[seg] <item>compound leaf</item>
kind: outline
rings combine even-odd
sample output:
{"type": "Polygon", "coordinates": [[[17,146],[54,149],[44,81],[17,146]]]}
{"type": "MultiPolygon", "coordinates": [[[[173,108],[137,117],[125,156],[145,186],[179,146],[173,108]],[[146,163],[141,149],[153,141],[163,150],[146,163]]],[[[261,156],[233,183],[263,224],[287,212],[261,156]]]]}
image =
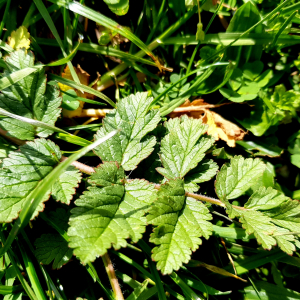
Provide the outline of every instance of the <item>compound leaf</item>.
{"type": "MultiPolygon", "coordinates": [[[[201,120],[183,117],[180,124],[176,126],[177,121],[171,121],[171,124],[166,126],[171,132],[163,138],[161,142],[161,158],[164,168],[156,168],[157,171],[168,179],[183,178],[190,170],[195,168],[205,155],[205,152],[212,146],[214,139],[210,137],[204,137],[203,134],[207,131],[207,126],[203,124],[201,120]]],[[[201,176],[199,173],[199,179],[201,176]]]]}
{"type": "Polygon", "coordinates": [[[130,237],[133,242],[137,242],[141,238],[146,226],[146,219],[144,215],[149,208],[150,204],[155,201],[156,191],[153,185],[144,180],[133,180],[125,183],[125,176],[124,169],[115,162],[106,162],[95,169],[96,172],[92,174],[89,181],[92,185],[84,193],[79,199],[75,201],[77,208],[71,210],[70,226],[68,233],[70,240],[69,246],[74,249],[74,254],[84,263],[91,262],[97,257],[106,253],[107,249],[113,245],[116,250],[127,245],[126,239],[130,237]]]}
{"type": "Polygon", "coordinates": [[[244,208],[238,208],[230,205],[227,200],[226,205],[231,218],[238,216],[245,229],[248,234],[254,233],[259,243],[262,244],[263,248],[268,249],[277,244],[282,250],[291,255],[296,249],[295,245],[300,244],[296,236],[300,236],[300,202],[296,200],[292,200],[279,191],[269,187],[267,188],[261,187],[256,190],[245,204],[244,208]]]}
{"type": "Polygon", "coordinates": [[[278,206],[289,199],[289,198],[279,191],[274,189],[270,187],[266,188],[264,187],[260,187],[259,189],[254,192],[247,202],[244,207],[250,209],[256,209],[262,211],[269,210],[278,206]]]}
{"type": "Polygon", "coordinates": [[[52,196],[55,200],[69,205],[75,193],[75,188],[77,188],[81,180],[81,173],[74,167],[73,166],[69,166],[64,173],[63,172],[52,187],[51,194],[52,192],[52,196]]]}
{"type": "Polygon", "coordinates": [[[260,212],[256,211],[246,210],[247,211],[243,211],[241,217],[240,216],[240,221],[248,234],[254,233],[255,236],[257,240],[261,245],[262,243],[263,248],[269,250],[273,247],[272,246],[276,245],[276,241],[274,237],[270,236],[275,233],[276,229],[276,227],[271,223],[271,219],[260,212]]]}
{"type": "MultiPolygon", "coordinates": [[[[49,140],[41,139],[37,139],[20,147],[20,151],[15,151],[11,152],[8,158],[3,159],[2,168],[0,171],[0,186],[1,190],[0,201],[0,222],[10,222],[18,217],[18,213],[21,211],[27,196],[36,188],[40,181],[46,177],[60,161],[61,157],[61,153],[59,147],[49,140]]],[[[40,210],[41,212],[45,206],[41,202],[33,216],[34,218],[40,210]]],[[[49,198],[50,192],[45,195],[44,202],[49,198]]]]}
{"type": "Polygon", "coordinates": [[[240,196],[247,191],[250,187],[256,183],[259,177],[261,177],[265,169],[265,165],[260,159],[256,159],[248,158],[246,159],[241,156],[236,156],[232,158],[230,164],[224,164],[221,169],[217,176],[216,182],[215,186],[217,194],[220,200],[230,199],[234,199],[240,196]]]}
{"type": "Polygon", "coordinates": [[[36,239],[35,244],[36,247],[35,254],[36,257],[39,262],[46,265],[50,264],[53,260],[52,269],[59,269],[70,260],[73,254],[73,250],[68,247],[68,242],[59,234],[43,234],[40,238],[36,239]]]}
{"type": "Polygon", "coordinates": [[[168,182],[164,185],[162,185],[158,193],[158,198],[151,208],[147,217],[148,223],[157,226],[151,236],[149,241],[157,245],[153,250],[152,259],[158,262],[157,267],[164,274],[170,274],[174,270],[179,269],[182,263],[186,263],[190,260],[192,251],[195,251],[201,243],[201,236],[208,238],[212,233],[212,224],[207,221],[212,219],[207,208],[202,203],[191,198],[186,199],[183,180],[177,179],[168,182]]]}
{"type": "Polygon", "coordinates": [[[292,232],[297,232],[300,237],[299,231],[300,233],[300,202],[297,200],[291,200],[288,198],[289,200],[282,202],[279,206],[275,207],[272,209],[264,212],[265,214],[271,218],[272,218],[272,222],[279,226],[280,226],[289,230],[292,232]]]}
{"type": "Polygon", "coordinates": [[[118,107],[110,113],[105,116],[103,123],[103,127],[96,133],[96,139],[98,139],[110,132],[117,129],[121,129],[121,131],[112,138],[94,149],[95,153],[104,161],[117,161],[126,171],[135,169],[138,164],[145,158],[151,154],[156,143],[156,138],[147,134],[153,130],[154,130],[160,120],[159,110],[152,110],[148,112],[150,106],[153,99],[147,96],[147,93],[138,93],[135,95],[131,95],[123,99],[118,103],[118,107]]]}
{"type": "MultiPolygon", "coordinates": [[[[59,91],[53,86],[46,85],[46,78],[43,68],[39,68],[37,71],[32,73],[11,86],[2,90],[2,94],[0,94],[0,107],[11,113],[44,122],[50,125],[54,125],[61,111],[59,107],[61,103],[61,99],[59,96],[59,91]]],[[[51,130],[33,126],[15,119],[7,118],[0,118],[0,127],[8,132],[12,136],[24,140],[33,140],[35,135],[42,137],[46,137],[52,133],[51,130]]],[[[3,76],[8,76],[12,73],[22,69],[34,66],[34,55],[30,52],[26,53],[26,51],[21,49],[11,53],[6,59],[7,70],[4,71],[3,76]]]]}
{"type": "Polygon", "coordinates": [[[209,180],[213,178],[218,170],[218,165],[214,162],[211,160],[205,160],[200,164],[198,164],[198,166],[189,172],[185,178],[185,190],[189,192],[197,192],[199,188],[198,184],[209,180]]]}

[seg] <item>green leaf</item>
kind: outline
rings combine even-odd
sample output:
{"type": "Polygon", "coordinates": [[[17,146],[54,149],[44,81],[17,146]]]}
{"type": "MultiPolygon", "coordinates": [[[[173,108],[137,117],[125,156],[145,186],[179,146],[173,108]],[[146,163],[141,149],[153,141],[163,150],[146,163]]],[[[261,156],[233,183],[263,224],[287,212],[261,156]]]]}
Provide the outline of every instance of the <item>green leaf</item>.
{"type": "Polygon", "coordinates": [[[272,96],[271,100],[272,104],[279,108],[283,110],[292,110],[295,108],[299,108],[300,104],[300,93],[293,90],[287,91],[284,85],[279,85],[275,87],[274,93],[272,96]]]}
{"type": "Polygon", "coordinates": [[[148,112],[150,106],[153,99],[148,97],[146,93],[138,93],[135,95],[131,95],[119,101],[117,109],[106,115],[103,121],[103,127],[96,133],[96,138],[99,138],[105,135],[109,132],[118,128],[122,130],[119,133],[111,139],[97,147],[94,151],[103,161],[117,161],[126,171],[135,169],[138,164],[145,158],[150,155],[156,143],[156,138],[147,134],[153,130],[154,130],[160,120],[159,110],[151,110],[148,112]]]}
{"type": "MultiPolygon", "coordinates": [[[[263,300],[280,300],[284,299],[291,300],[299,300],[300,298],[300,293],[297,292],[290,289],[287,289],[267,282],[261,281],[255,281],[255,286],[258,291],[260,299],[263,300]]],[[[243,295],[244,299],[251,300],[256,300],[258,299],[256,290],[251,286],[249,286],[240,291],[239,292],[243,295]]]]}
{"type": "Polygon", "coordinates": [[[300,168],[300,154],[295,154],[291,155],[291,163],[299,168],[300,168]]]}
{"type": "MultiPolygon", "coordinates": [[[[228,33],[241,32],[245,33],[254,26],[257,25],[250,33],[263,33],[263,24],[255,25],[262,20],[260,13],[254,3],[250,1],[248,1],[238,8],[230,22],[230,23],[226,31],[228,33]]],[[[256,46],[231,47],[226,50],[227,58],[230,60],[236,61],[239,67],[244,63],[260,60],[262,52],[262,46],[258,45],[254,45],[256,46]]]]}
{"type": "Polygon", "coordinates": [[[241,70],[242,69],[236,68],[233,72],[231,76],[231,77],[228,82],[233,91],[236,91],[242,85],[243,81],[243,74],[241,70]]]}
{"type": "Polygon", "coordinates": [[[291,231],[292,232],[296,232],[299,237],[300,227],[300,202],[297,200],[288,200],[284,202],[283,202],[278,206],[268,211],[263,212],[268,216],[272,218],[272,222],[277,225],[287,229],[291,231]]]}
{"type": "Polygon", "coordinates": [[[137,242],[141,238],[146,226],[146,219],[144,215],[154,201],[156,196],[156,191],[153,185],[144,180],[134,180],[124,183],[125,179],[125,174],[123,168],[118,166],[116,162],[108,162],[99,166],[91,176],[89,181],[92,185],[75,203],[77,207],[71,211],[70,226],[68,233],[70,240],[69,246],[74,249],[74,254],[84,263],[91,262],[97,257],[106,253],[108,248],[112,245],[116,250],[127,245],[126,239],[130,238],[133,242],[137,242]]]}
{"type": "Polygon", "coordinates": [[[245,77],[248,79],[253,81],[253,80],[259,76],[262,71],[264,67],[264,66],[263,62],[259,61],[255,61],[253,62],[244,64],[242,68],[244,77],[245,77]]]}
{"type": "MultiPolygon", "coordinates": [[[[46,77],[42,68],[20,80],[18,82],[3,90],[0,96],[0,108],[1,108],[11,113],[46,123],[53,126],[55,122],[60,114],[60,109],[61,99],[59,96],[59,92],[54,86],[46,86],[46,77]]],[[[46,137],[54,131],[39,127],[35,127],[29,124],[24,125],[20,120],[8,118],[0,118],[0,127],[8,132],[10,135],[23,140],[33,140],[34,136],[46,137]]],[[[31,51],[26,54],[25,50],[19,50],[12,53],[6,58],[6,62],[8,69],[4,71],[4,76],[8,76],[14,72],[27,68],[31,68],[34,67],[34,57],[31,51]]]]}
{"type": "Polygon", "coordinates": [[[7,140],[0,136],[0,160],[4,158],[8,157],[8,156],[12,151],[17,150],[17,147],[12,144],[7,140]]]}
{"type": "MultiPolygon", "coordinates": [[[[207,125],[204,125],[200,119],[195,119],[183,117],[180,125],[176,126],[179,123],[179,119],[170,121],[170,126],[167,124],[170,133],[163,138],[161,142],[161,158],[164,168],[156,168],[157,171],[168,179],[183,178],[190,170],[195,168],[204,157],[206,152],[212,145],[215,140],[211,137],[204,137],[203,135],[207,129],[207,125]],[[176,124],[175,127],[171,129],[172,124],[176,124]]],[[[198,177],[201,182],[201,174],[197,175],[194,174],[194,178],[198,177]]],[[[199,173],[204,171],[200,169],[199,173]]]]}
{"type": "Polygon", "coordinates": [[[255,236],[260,244],[266,249],[271,249],[271,247],[277,244],[282,250],[291,256],[296,249],[295,245],[298,245],[296,235],[300,236],[300,203],[296,200],[291,200],[282,193],[270,187],[259,187],[252,195],[242,209],[238,209],[227,204],[230,217],[238,216],[248,234],[254,233],[255,236]]]}
{"type": "Polygon", "coordinates": [[[283,150],[283,149],[278,146],[278,139],[276,138],[265,137],[262,141],[258,140],[250,141],[237,141],[236,143],[240,146],[241,146],[247,150],[252,150],[251,153],[255,156],[261,156],[278,157],[282,154],[283,150]],[[252,152],[253,150],[257,150],[259,152],[252,152]]]}
{"type": "Polygon", "coordinates": [[[273,208],[277,207],[283,203],[284,202],[289,200],[290,198],[286,197],[283,193],[270,187],[266,188],[265,187],[261,187],[252,194],[248,201],[244,206],[245,208],[249,209],[253,209],[262,211],[269,210],[273,208]]]}
{"type": "Polygon", "coordinates": [[[223,87],[228,81],[231,77],[234,71],[235,66],[233,63],[229,63],[229,65],[220,68],[216,67],[211,68],[214,72],[207,78],[203,81],[201,82],[197,85],[197,89],[195,94],[199,95],[212,93],[213,92],[223,87]]]}
{"type": "Polygon", "coordinates": [[[118,131],[113,131],[101,139],[97,140],[92,144],[71,155],[68,159],[58,164],[56,168],[50,172],[33,191],[29,194],[24,203],[23,208],[18,219],[14,224],[12,229],[9,234],[7,239],[2,248],[0,248],[0,257],[4,255],[7,250],[10,249],[10,246],[15,239],[20,230],[24,228],[28,223],[34,214],[34,213],[41,204],[50,189],[55,182],[57,178],[61,175],[70,164],[84,155],[90,151],[95,147],[115,135],[118,131]]]}
{"type": "Polygon", "coordinates": [[[243,228],[245,228],[247,233],[250,234],[254,233],[255,236],[258,242],[258,243],[262,244],[263,248],[266,249],[270,250],[273,245],[274,247],[277,243],[275,238],[271,236],[276,231],[276,227],[271,223],[271,219],[260,212],[248,210],[249,211],[242,211],[242,214],[240,218],[240,222],[243,224],[243,228]]]}
{"type": "Polygon", "coordinates": [[[60,76],[58,76],[54,74],[49,74],[49,79],[51,79],[63,84],[82,91],[89,93],[98,97],[102,99],[114,107],[116,106],[114,102],[112,100],[102,93],[88,86],[86,86],[80,83],[77,83],[72,80],[67,79],[60,76]]]}
{"type": "Polygon", "coordinates": [[[67,92],[69,93],[68,94],[66,93],[63,94],[62,103],[61,107],[64,109],[71,110],[69,111],[75,110],[79,107],[80,103],[75,97],[77,97],[77,94],[75,90],[71,90],[67,92]]]}
{"type": "Polygon", "coordinates": [[[55,200],[69,205],[75,193],[75,189],[78,187],[81,180],[81,173],[75,167],[71,166],[69,166],[65,171],[65,172],[61,174],[55,183],[52,187],[51,192],[52,196],[55,200]]]}
{"type": "Polygon", "coordinates": [[[62,6],[78,14],[106,27],[124,36],[133,42],[152,58],[158,64],[157,60],[154,55],[142,41],[129,30],[125,27],[121,26],[116,22],[111,19],[88,7],[74,1],[56,0],[50,0],[54,3],[62,6]]]}
{"type": "MultiPolygon", "coordinates": [[[[57,164],[61,157],[60,149],[52,142],[44,139],[39,139],[32,142],[28,142],[24,145],[20,147],[20,151],[16,151],[11,153],[9,158],[5,158],[2,163],[3,168],[0,172],[0,185],[2,193],[0,199],[0,218],[1,222],[10,222],[14,219],[16,219],[24,204],[27,196],[35,189],[39,182],[49,174],[57,164]]],[[[32,217],[35,217],[38,213],[44,209],[44,205],[41,203],[32,217]]],[[[49,198],[50,190],[43,199],[44,202],[49,198]]]]}
{"type": "Polygon", "coordinates": [[[108,6],[111,11],[116,14],[121,16],[126,14],[128,12],[129,6],[129,0],[104,0],[104,1],[108,6]]]}
{"type": "Polygon", "coordinates": [[[220,88],[219,91],[224,97],[234,102],[240,103],[238,102],[244,102],[245,100],[244,95],[238,93],[232,90],[225,88],[220,88]]]}
{"type": "Polygon", "coordinates": [[[234,199],[240,196],[246,192],[249,188],[255,184],[257,180],[261,177],[265,169],[265,164],[259,159],[253,159],[251,158],[245,159],[241,156],[236,156],[231,159],[230,165],[228,164],[224,164],[221,169],[217,176],[215,185],[217,194],[220,200],[225,200],[234,199]]]}
{"type": "Polygon", "coordinates": [[[218,170],[218,165],[214,162],[211,160],[205,160],[200,164],[198,164],[198,166],[189,172],[185,178],[185,184],[184,186],[186,191],[191,192],[197,192],[199,188],[198,184],[203,182],[208,181],[213,178],[216,174],[218,170]]]}
{"type": "Polygon", "coordinates": [[[276,114],[272,113],[268,107],[259,99],[260,100],[255,100],[251,103],[255,105],[254,106],[251,110],[250,112],[250,116],[242,119],[237,119],[238,122],[244,127],[248,130],[252,132],[255,136],[262,136],[270,127],[271,126],[277,123],[276,120],[276,114]]]}
{"type": "Polygon", "coordinates": [[[158,198],[151,208],[147,217],[148,222],[156,227],[150,237],[150,242],[157,245],[152,251],[152,259],[157,262],[157,268],[164,274],[171,274],[173,270],[179,269],[182,263],[186,263],[190,260],[192,251],[195,251],[201,243],[201,236],[208,238],[212,233],[212,224],[209,222],[212,218],[204,204],[192,198],[185,198],[184,182],[179,179],[168,181],[165,185],[162,185],[158,193],[158,198]]]}
{"type": "Polygon", "coordinates": [[[36,249],[34,253],[39,263],[46,265],[50,264],[53,260],[52,269],[59,269],[70,260],[73,254],[73,250],[68,247],[68,242],[59,234],[43,234],[40,238],[36,239],[35,243],[36,249]]]}

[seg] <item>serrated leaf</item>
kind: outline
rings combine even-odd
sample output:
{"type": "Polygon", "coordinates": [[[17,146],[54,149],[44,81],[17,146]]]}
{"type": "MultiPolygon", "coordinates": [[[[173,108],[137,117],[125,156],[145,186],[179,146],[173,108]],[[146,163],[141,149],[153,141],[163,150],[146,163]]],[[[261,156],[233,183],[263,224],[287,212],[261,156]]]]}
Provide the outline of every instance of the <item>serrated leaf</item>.
{"type": "Polygon", "coordinates": [[[275,235],[274,237],[276,240],[279,248],[283,251],[290,255],[292,255],[295,250],[296,252],[296,247],[295,245],[296,241],[294,235],[290,234],[289,235],[289,231],[282,228],[277,227],[277,232],[280,234],[282,233],[283,235],[275,235]]]}
{"type": "Polygon", "coordinates": [[[91,262],[97,257],[106,253],[107,249],[113,246],[116,250],[127,245],[126,239],[130,237],[132,241],[136,242],[142,237],[142,233],[145,231],[146,221],[144,214],[156,197],[156,189],[145,180],[133,180],[125,183],[125,174],[123,168],[119,166],[114,162],[106,162],[95,169],[96,172],[92,174],[89,181],[92,185],[79,199],[75,201],[77,208],[71,210],[70,226],[68,233],[70,240],[69,246],[74,248],[74,254],[84,263],[91,262]]]}
{"type": "Polygon", "coordinates": [[[191,198],[186,199],[183,180],[177,179],[168,182],[164,185],[162,185],[158,193],[158,198],[151,208],[147,217],[148,222],[156,227],[150,237],[150,242],[158,245],[153,250],[152,259],[158,262],[157,267],[164,274],[170,274],[173,270],[177,270],[183,263],[187,263],[190,259],[192,251],[195,251],[201,243],[201,236],[208,238],[212,233],[212,224],[206,220],[212,220],[212,218],[204,204],[191,198]]]}
{"type": "Polygon", "coordinates": [[[148,133],[154,130],[160,120],[159,110],[152,110],[148,112],[150,106],[153,99],[148,97],[146,93],[138,93],[135,95],[131,95],[119,101],[117,109],[106,115],[104,119],[103,126],[96,134],[97,139],[116,129],[121,129],[121,131],[111,139],[97,147],[94,151],[103,161],[116,161],[127,171],[135,169],[139,162],[151,154],[156,143],[156,140],[154,136],[149,136],[148,133]]]}
{"type": "Polygon", "coordinates": [[[246,210],[242,212],[242,217],[241,215],[240,221],[243,225],[243,228],[245,228],[247,233],[250,234],[254,233],[255,236],[257,240],[261,245],[262,243],[263,248],[266,249],[270,250],[272,247],[276,245],[276,241],[274,237],[270,236],[275,233],[276,229],[276,228],[271,222],[271,218],[268,217],[257,211],[246,210]]]}
{"type": "Polygon", "coordinates": [[[224,164],[221,169],[217,176],[215,186],[217,194],[220,200],[229,199],[234,199],[240,196],[247,191],[250,187],[256,183],[259,177],[261,177],[265,169],[265,165],[260,159],[256,159],[248,158],[246,159],[241,156],[236,156],[232,158],[230,164],[224,164]]]}
{"type": "MultiPolygon", "coordinates": [[[[59,161],[61,157],[60,149],[53,142],[43,139],[39,139],[32,142],[28,142],[24,145],[20,147],[20,151],[11,152],[9,158],[5,158],[2,163],[3,168],[0,172],[0,186],[1,190],[0,201],[0,222],[10,222],[14,219],[17,218],[27,196],[38,184],[44,177],[50,173],[59,161]]],[[[43,204],[40,204],[33,217],[37,215],[39,211],[43,210],[43,204]]],[[[44,200],[48,199],[50,192],[45,196],[44,200]]]]}
{"type": "MultiPolygon", "coordinates": [[[[201,120],[189,118],[183,118],[181,124],[175,127],[169,126],[171,128],[170,133],[163,138],[161,142],[161,158],[164,168],[157,168],[157,171],[168,179],[183,178],[190,170],[195,168],[205,155],[205,153],[212,145],[214,141],[212,137],[205,137],[201,136],[207,131],[207,126],[203,124],[201,120]]],[[[172,123],[176,124],[173,120],[172,123]]]]}
{"type": "Polygon", "coordinates": [[[205,160],[195,168],[188,173],[184,180],[185,184],[185,190],[189,192],[197,192],[199,188],[198,184],[209,180],[215,176],[217,171],[218,171],[218,165],[214,162],[211,160],[205,160]]]}
{"type": "Polygon", "coordinates": [[[300,202],[297,200],[290,200],[282,203],[278,206],[268,211],[263,212],[272,219],[272,222],[281,227],[288,229],[292,232],[300,232],[300,202]]]}
{"type": "Polygon", "coordinates": [[[227,201],[226,204],[227,210],[230,218],[239,217],[248,234],[254,233],[258,241],[265,249],[269,249],[277,243],[280,248],[285,252],[291,255],[296,249],[295,244],[299,243],[295,235],[300,232],[300,208],[299,201],[295,200],[291,200],[282,193],[270,187],[269,188],[261,187],[254,192],[245,205],[244,208],[240,208],[232,206],[227,201]]]}
{"type": "MultiPolygon", "coordinates": [[[[0,96],[0,107],[9,112],[24,117],[41,121],[50,125],[54,125],[60,113],[60,108],[61,100],[59,96],[59,91],[53,86],[46,86],[46,78],[43,68],[39,68],[36,72],[32,73],[9,87],[2,90],[2,94],[0,96]]],[[[51,130],[33,126],[29,124],[25,124],[19,120],[8,118],[0,118],[0,127],[8,132],[10,135],[23,140],[33,140],[35,135],[42,137],[46,137],[53,132],[51,130]]],[[[10,54],[6,59],[6,63],[8,70],[4,71],[3,75],[8,76],[12,73],[22,69],[34,66],[34,56],[31,51],[26,54],[25,50],[19,50],[10,54]]]]}
{"type": "Polygon", "coordinates": [[[75,188],[77,188],[81,180],[81,173],[75,167],[71,166],[69,166],[64,173],[61,174],[54,185],[53,185],[51,190],[52,196],[55,200],[69,205],[75,193],[75,188]]]}
{"type": "Polygon", "coordinates": [[[59,234],[43,234],[40,238],[36,239],[35,244],[36,248],[35,255],[38,261],[42,264],[49,265],[53,260],[52,269],[59,269],[70,260],[73,254],[73,250],[69,248],[66,240],[59,234]]]}
{"type": "Polygon", "coordinates": [[[255,191],[244,206],[245,208],[258,210],[262,211],[269,210],[273,208],[277,207],[284,202],[289,200],[289,198],[279,191],[274,189],[270,187],[266,188],[264,187],[260,187],[259,189],[255,191]]]}

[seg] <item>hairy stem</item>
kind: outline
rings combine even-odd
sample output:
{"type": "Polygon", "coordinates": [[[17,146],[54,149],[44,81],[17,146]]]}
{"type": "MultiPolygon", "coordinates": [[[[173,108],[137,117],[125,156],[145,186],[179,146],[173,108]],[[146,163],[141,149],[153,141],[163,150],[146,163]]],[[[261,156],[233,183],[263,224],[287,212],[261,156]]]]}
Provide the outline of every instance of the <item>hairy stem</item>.
{"type": "Polygon", "coordinates": [[[193,193],[186,192],[185,195],[188,197],[194,198],[195,199],[207,202],[223,207],[225,207],[225,204],[219,200],[216,199],[211,197],[206,196],[193,193]]]}
{"type": "MultiPolygon", "coordinates": [[[[80,162],[76,161],[75,161],[70,165],[72,165],[78,169],[82,172],[86,174],[90,175],[95,172],[94,168],[86,165],[80,162]]],[[[63,155],[60,161],[62,162],[68,159],[68,157],[65,157],[63,155]]]]}
{"type": "Polygon", "coordinates": [[[115,299],[118,300],[124,300],[123,294],[119,285],[118,280],[115,273],[110,257],[108,253],[107,253],[101,257],[104,263],[106,271],[110,281],[112,287],[114,292],[115,299]]]}

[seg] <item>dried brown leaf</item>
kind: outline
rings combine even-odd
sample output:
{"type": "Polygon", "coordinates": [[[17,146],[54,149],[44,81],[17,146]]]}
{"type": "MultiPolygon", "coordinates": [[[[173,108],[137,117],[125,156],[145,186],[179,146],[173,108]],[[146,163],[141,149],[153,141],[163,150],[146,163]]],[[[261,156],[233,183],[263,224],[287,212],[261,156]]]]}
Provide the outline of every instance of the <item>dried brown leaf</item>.
{"type": "Polygon", "coordinates": [[[186,114],[190,117],[195,118],[201,118],[203,122],[209,126],[207,132],[207,133],[215,138],[216,141],[220,139],[224,141],[231,147],[235,147],[235,142],[244,138],[246,132],[239,127],[235,124],[225,119],[220,115],[215,112],[211,111],[210,108],[214,108],[220,106],[206,103],[203,99],[199,99],[192,102],[188,100],[181,106],[175,109],[169,116],[172,117],[177,117],[180,115],[186,114]]]}

